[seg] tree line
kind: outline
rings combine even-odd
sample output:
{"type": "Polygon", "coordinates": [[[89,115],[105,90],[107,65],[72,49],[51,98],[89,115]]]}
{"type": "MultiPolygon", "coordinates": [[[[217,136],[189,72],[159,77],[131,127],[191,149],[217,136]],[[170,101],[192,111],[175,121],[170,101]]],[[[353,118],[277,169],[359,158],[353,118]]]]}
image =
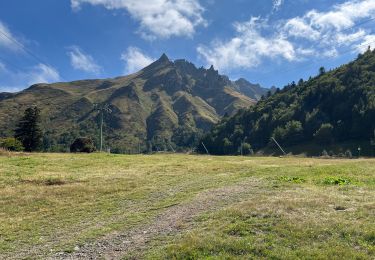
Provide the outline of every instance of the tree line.
{"type": "MultiPolygon", "coordinates": [[[[18,151],[35,152],[43,150],[43,139],[44,135],[41,126],[41,121],[40,108],[36,107],[30,107],[25,110],[24,114],[18,123],[14,132],[14,138],[4,138],[0,139],[0,147],[12,151],[18,151]]],[[[76,138],[70,147],[70,152],[85,152],[89,153],[96,150],[93,140],[89,138],[76,138]]]]}
{"type": "MultiPolygon", "coordinates": [[[[201,141],[212,154],[238,154],[240,150],[251,153],[252,149],[257,150],[271,146],[273,137],[282,145],[287,147],[311,143],[324,146],[350,141],[356,142],[363,141],[370,143],[370,139],[375,139],[374,133],[375,125],[375,52],[369,49],[366,53],[359,55],[355,61],[331,71],[327,71],[322,67],[319,71],[318,75],[306,81],[300,79],[297,84],[293,82],[273,94],[269,93],[267,97],[263,97],[256,105],[248,109],[240,111],[232,117],[224,117],[201,141]]],[[[200,152],[205,153],[205,149],[201,143],[198,148],[200,152]]]]}

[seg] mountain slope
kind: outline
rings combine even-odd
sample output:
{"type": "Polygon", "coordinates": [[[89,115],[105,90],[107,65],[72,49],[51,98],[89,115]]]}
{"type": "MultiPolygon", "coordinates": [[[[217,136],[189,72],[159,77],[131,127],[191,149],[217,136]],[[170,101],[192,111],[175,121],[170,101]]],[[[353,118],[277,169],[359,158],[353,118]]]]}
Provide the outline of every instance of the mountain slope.
{"type": "MultiPolygon", "coordinates": [[[[232,117],[222,119],[203,140],[212,154],[233,154],[238,153],[242,143],[247,143],[244,147],[249,150],[249,144],[256,150],[263,149],[275,145],[270,141],[271,137],[275,138],[285,147],[307,145],[319,146],[320,152],[328,147],[350,141],[356,149],[360,144],[365,144],[370,147],[370,140],[374,138],[375,120],[375,52],[369,51],[359,56],[357,60],[332,71],[325,73],[323,69],[320,75],[306,82],[300,81],[298,85],[292,84],[285,87],[282,91],[278,91],[273,95],[247,110],[240,111],[232,117]]],[[[204,147],[198,148],[204,153],[204,147]]],[[[369,147],[366,153],[371,154],[369,147]]]]}
{"type": "Polygon", "coordinates": [[[219,75],[213,67],[209,69],[197,68],[191,63],[183,60],[170,61],[164,53],[160,59],[137,73],[128,76],[102,80],[85,80],[65,83],[45,84],[37,84],[21,92],[12,94],[8,93],[0,93],[0,136],[11,136],[16,123],[25,109],[30,106],[37,105],[41,110],[45,135],[44,146],[50,150],[66,150],[75,138],[81,136],[89,136],[96,139],[97,144],[99,115],[94,108],[94,103],[108,104],[112,112],[104,115],[104,123],[105,143],[110,147],[122,152],[151,149],[158,150],[170,149],[171,146],[178,147],[190,147],[196,141],[203,132],[208,130],[225,114],[233,114],[240,109],[256,104],[254,100],[238,91],[233,83],[225,76],[219,75]]]}
{"type": "Polygon", "coordinates": [[[264,96],[266,95],[268,91],[274,92],[275,91],[273,88],[271,89],[264,88],[262,87],[258,84],[253,84],[247,81],[246,79],[241,78],[235,81],[234,80],[234,85],[237,91],[251,98],[256,100],[260,100],[262,96],[264,96]]]}

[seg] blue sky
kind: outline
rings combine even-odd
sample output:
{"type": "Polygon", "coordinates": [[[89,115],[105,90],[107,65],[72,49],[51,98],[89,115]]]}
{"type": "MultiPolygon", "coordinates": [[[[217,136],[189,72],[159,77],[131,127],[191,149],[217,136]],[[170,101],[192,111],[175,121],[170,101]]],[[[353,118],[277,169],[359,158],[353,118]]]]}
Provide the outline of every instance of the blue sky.
{"type": "Polygon", "coordinates": [[[107,78],[128,74],[136,71],[166,53],[172,59],[184,58],[200,66],[208,66],[212,64],[223,74],[227,75],[232,79],[243,77],[250,81],[268,87],[273,85],[281,87],[290,82],[316,74],[319,67],[334,68],[353,59],[369,45],[375,45],[375,35],[373,31],[375,14],[375,0],[354,0],[336,1],[314,0],[126,0],[5,0],[0,2],[0,91],[19,91],[35,83],[46,82],[67,81],[90,78],[107,78]]]}

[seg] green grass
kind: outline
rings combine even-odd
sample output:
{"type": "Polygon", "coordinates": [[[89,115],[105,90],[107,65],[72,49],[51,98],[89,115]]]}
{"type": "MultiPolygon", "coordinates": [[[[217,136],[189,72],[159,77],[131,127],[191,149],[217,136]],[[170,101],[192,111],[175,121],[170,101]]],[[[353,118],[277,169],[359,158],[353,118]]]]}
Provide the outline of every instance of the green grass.
{"type": "Polygon", "coordinates": [[[59,251],[71,252],[76,245],[81,245],[115,232],[124,232],[146,224],[152,224],[156,217],[176,205],[182,205],[213,189],[249,184],[244,191],[239,192],[231,202],[224,202],[210,210],[198,213],[192,220],[182,224],[177,232],[152,238],[146,249],[133,252],[135,258],[194,259],[199,258],[240,259],[244,258],[285,259],[297,258],[318,259],[373,259],[375,252],[375,229],[373,224],[375,211],[375,160],[329,160],[294,158],[215,157],[176,155],[131,156],[96,154],[87,155],[57,154],[40,154],[22,155],[0,156],[0,258],[19,258],[23,257],[42,258],[59,251]]]}

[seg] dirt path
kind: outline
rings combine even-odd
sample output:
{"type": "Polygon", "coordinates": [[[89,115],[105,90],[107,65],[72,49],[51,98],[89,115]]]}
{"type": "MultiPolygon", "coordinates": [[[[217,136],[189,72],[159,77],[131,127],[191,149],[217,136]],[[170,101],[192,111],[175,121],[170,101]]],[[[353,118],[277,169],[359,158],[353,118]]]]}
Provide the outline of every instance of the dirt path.
{"type": "Polygon", "coordinates": [[[69,254],[65,253],[58,253],[50,259],[120,259],[125,256],[134,253],[140,252],[144,250],[148,247],[148,243],[158,236],[179,234],[177,233],[185,231],[192,227],[192,222],[193,218],[205,212],[221,208],[226,206],[233,202],[237,201],[243,197],[251,187],[257,187],[257,182],[253,180],[251,181],[245,181],[238,184],[205,191],[197,194],[193,200],[170,207],[151,221],[151,223],[137,227],[125,233],[117,233],[108,235],[91,244],[88,244],[78,249],[73,253],[69,254]]]}

